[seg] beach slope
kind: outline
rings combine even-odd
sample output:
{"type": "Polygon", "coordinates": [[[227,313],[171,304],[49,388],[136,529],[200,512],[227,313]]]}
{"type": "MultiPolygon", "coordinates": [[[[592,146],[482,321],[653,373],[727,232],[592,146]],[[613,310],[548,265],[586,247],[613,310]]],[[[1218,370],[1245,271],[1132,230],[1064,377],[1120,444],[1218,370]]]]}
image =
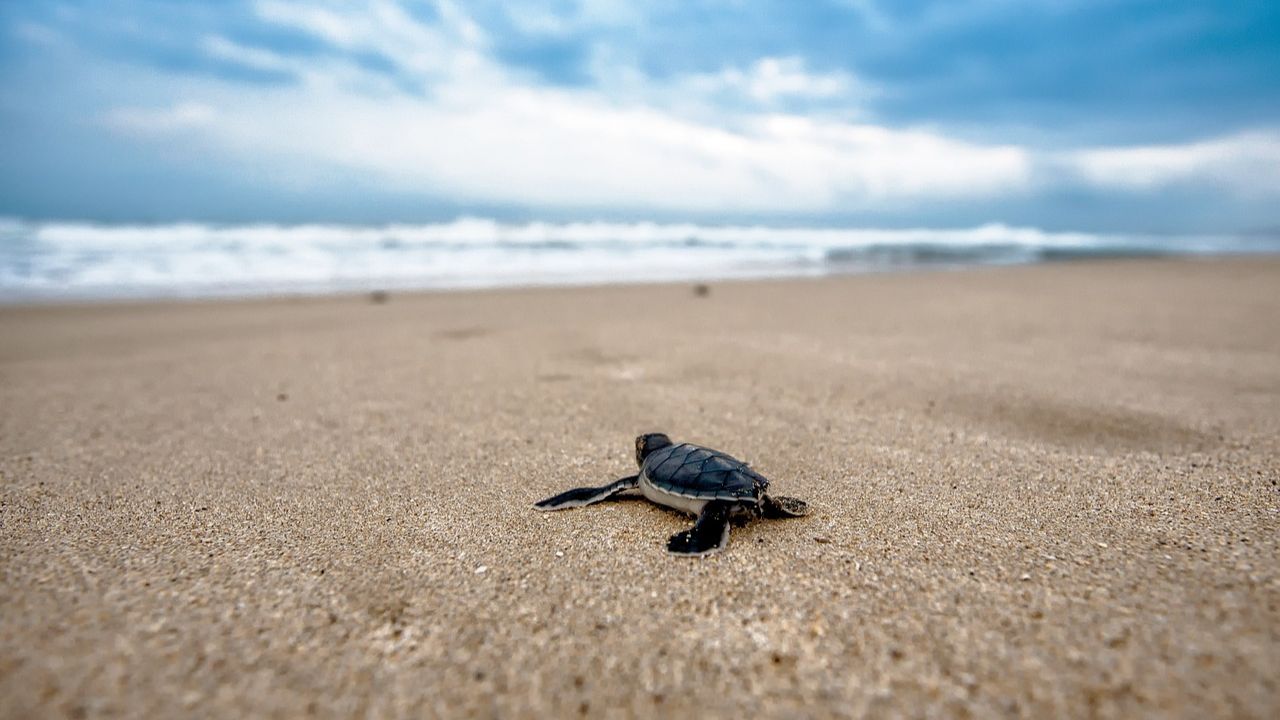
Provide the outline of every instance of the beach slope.
{"type": "Polygon", "coordinates": [[[0,308],[0,716],[552,716],[710,712],[780,717],[926,715],[1276,717],[1280,698],[1280,260],[1128,261],[714,285],[704,298],[683,285],[400,294],[378,303],[364,297],[0,308]],[[727,552],[693,562],[665,554],[666,538],[690,521],[646,502],[621,501],[560,513],[535,513],[531,502],[576,485],[599,484],[633,472],[632,437],[648,430],[719,448],[750,462],[782,493],[810,501],[811,517],[735,527],[727,552]]]}

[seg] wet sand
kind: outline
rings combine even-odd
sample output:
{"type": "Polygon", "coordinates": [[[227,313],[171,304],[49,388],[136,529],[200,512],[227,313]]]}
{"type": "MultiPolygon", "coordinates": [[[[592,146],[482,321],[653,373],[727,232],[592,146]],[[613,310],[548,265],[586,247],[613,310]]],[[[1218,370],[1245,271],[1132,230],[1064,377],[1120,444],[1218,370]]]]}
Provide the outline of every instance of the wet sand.
{"type": "Polygon", "coordinates": [[[0,716],[591,716],[705,712],[770,716],[1277,716],[1280,700],[1280,259],[1214,261],[1129,261],[793,281],[713,284],[704,298],[689,285],[504,291],[224,302],[0,308],[0,716]],[[560,513],[535,513],[529,504],[552,493],[633,473],[632,437],[651,429],[732,452],[772,478],[776,492],[808,499],[812,517],[735,527],[726,552],[698,561],[667,556],[664,541],[690,521],[646,502],[621,501],[560,513]]]}

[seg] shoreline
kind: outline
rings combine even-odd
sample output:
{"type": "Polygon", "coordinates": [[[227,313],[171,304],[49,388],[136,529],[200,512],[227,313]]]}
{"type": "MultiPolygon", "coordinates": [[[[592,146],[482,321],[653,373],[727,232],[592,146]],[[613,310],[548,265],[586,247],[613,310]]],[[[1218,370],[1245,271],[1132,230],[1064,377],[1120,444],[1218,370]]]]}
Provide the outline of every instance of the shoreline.
{"type": "Polygon", "coordinates": [[[806,271],[773,270],[742,274],[627,280],[548,280],[544,282],[436,285],[371,283],[363,287],[334,287],[330,289],[252,289],[224,287],[211,289],[145,291],[132,288],[121,290],[102,289],[81,295],[47,294],[5,297],[0,288],[0,310],[9,309],[58,307],[83,308],[98,306],[186,305],[208,303],[232,303],[318,301],[329,299],[359,299],[381,294],[387,297],[411,297],[420,295],[547,291],[599,288],[662,287],[751,283],[802,282],[885,275],[918,275],[1070,265],[1106,265],[1120,263],[1199,263],[1266,262],[1280,259],[1280,252],[1209,254],[1142,254],[1052,258],[1026,262],[945,264],[929,263],[848,270],[825,270],[815,267],[806,271]]]}

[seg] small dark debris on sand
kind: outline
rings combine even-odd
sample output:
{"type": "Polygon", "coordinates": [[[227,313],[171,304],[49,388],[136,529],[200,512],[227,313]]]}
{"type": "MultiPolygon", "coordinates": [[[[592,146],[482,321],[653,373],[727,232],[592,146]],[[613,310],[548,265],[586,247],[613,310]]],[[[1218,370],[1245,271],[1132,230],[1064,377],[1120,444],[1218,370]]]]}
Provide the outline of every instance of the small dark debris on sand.
{"type": "Polygon", "coordinates": [[[369,300],[374,304],[385,304],[389,299],[389,292],[382,290],[375,290],[370,293],[369,300]]]}
{"type": "Polygon", "coordinates": [[[696,297],[704,298],[709,296],[710,292],[710,288],[708,284],[698,283],[693,288],[693,292],[696,297]]]}

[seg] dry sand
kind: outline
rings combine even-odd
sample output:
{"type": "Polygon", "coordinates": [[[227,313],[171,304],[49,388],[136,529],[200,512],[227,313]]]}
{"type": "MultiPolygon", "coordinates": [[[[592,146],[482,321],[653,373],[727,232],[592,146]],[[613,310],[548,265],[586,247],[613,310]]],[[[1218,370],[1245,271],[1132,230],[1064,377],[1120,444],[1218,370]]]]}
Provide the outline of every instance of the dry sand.
{"type": "Polygon", "coordinates": [[[1277,716],[1280,705],[1280,260],[1199,261],[1142,261],[716,285],[701,299],[687,285],[392,295],[385,305],[355,298],[0,309],[0,716],[604,716],[708,711],[773,716],[1277,716]],[[632,436],[651,429],[720,448],[754,463],[781,492],[809,499],[814,516],[735,528],[728,551],[700,561],[667,556],[664,543],[687,519],[635,500],[543,515],[529,503],[553,492],[633,473],[632,436]]]}

